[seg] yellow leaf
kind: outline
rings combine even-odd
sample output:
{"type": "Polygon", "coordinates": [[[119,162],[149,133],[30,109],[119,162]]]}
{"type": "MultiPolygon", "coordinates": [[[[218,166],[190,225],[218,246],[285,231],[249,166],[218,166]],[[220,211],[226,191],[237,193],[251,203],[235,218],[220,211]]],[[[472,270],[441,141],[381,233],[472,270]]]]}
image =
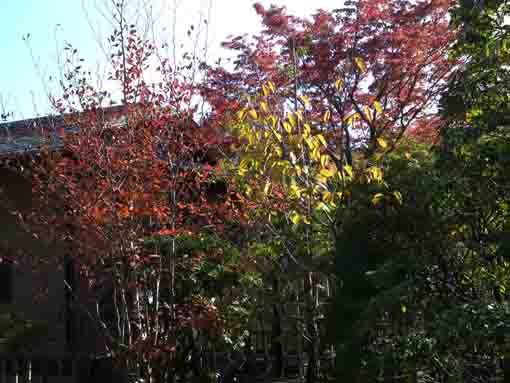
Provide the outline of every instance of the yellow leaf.
{"type": "Polygon", "coordinates": [[[244,109],[241,110],[237,113],[239,121],[243,121],[246,113],[246,109],[242,108],[244,109]]]}
{"type": "Polygon", "coordinates": [[[269,113],[269,110],[267,102],[263,101],[260,104],[260,106],[263,112],[265,113],[269,113]]]}
{"type": "Polygon", "coordinates": [[[304,124],[303,129],[303,134],[304,138],[306,138],[310,135],[311,131],[311,128],[309,124],[304,124]]]}
{"type": "Polygon", "coordinates": [[[269,91],[268,87],[264,84],[262,85],[263,95],[267,97],[269,95],[269,91]]]}
{"type": "Polygon", "coordinates": [[[258,118],[258,115],[255,109],[251,109],[248,113],[249,113],[250,117],[255,120],[258,118]]]}
{"type": "Polygon", "coordinates": [[[292,128],[291,124],[287,123],[289,122],[284,122],[283,125],[285,131],[289,134],[293,133],[292,132],[292,128]]]}
{"type": "Polygon", "coordinates": [[[346,116],[343,120],[343,121],[349,123],[347,124],[351,124],[353,120],[357,119],[359,117],[358,113],[353,113],[353,114],[346,116]]]}
{"type": "Polygon", "coordinates": [[[316,137],[319,141],[324,147],[327,147],[327,143],[323,135],[319,134],[316,137]]]}
{"type": "Polygon", "coordinates": [[[324,123],[328,123],[331,117],[331,113],[328,109],[324,114],[323,119],[324,123]]]}
{"type": "Polygon", "coordinates": [[[402,204],[403,200],[402,194],[398,191],[394,191],[393,194],[397,201],[400,205],[402,204]]]}
{"type": "Polygon", "coordinates": [[[302,101],[305,106],[305,107],[309,107],[310,106],[310,102],[308,97],[304,95],[303,95],[299,97],[301,101],[302,101]]]}
{"type": "Polygon", "coordinates": [[[382,193],[378,193],[374,195],[372,199],[372,203],[375,205],[379,203],[380,201],[384,196],[382,193]]]}
{"type": "Polygon", "coordinates": [[[378,101],[374,101],[373,105],[375,109],[378,114],[382,114],[383,112],[382,106],[380,102],[378,101]]]}
{"type": "Polygon", "coordinates": [[[362,73],[366,71],[366,66],[364,60],[360,57],[356,57],[355,60],[355,62],[357,66],[362,73]]]}
{"type": "Polygon", "coordinates": [[[329,155],[321,155],[320,159],[321,165],[322,167],[326,167],[328,163],[330,158],[329,155]]]}
{"type": "Polygon", "coordinates": [[[299,224],[299,223],[301,220],[301,216],[296,212],[294,211],[290,213],[289,217],[292,223],[295,225],[299,224]]]}
{"type": "Polygon", "coordinates": [[[311,159],[314,161],[320,160],[320,148],[319,146],[315,146],[312,150],[311,154],[310,155],[311,159]]]}
{"type": "Polygon", "coordinates": [[[275,91],[275,87],[273,83],[271,83],[273,82],[269,80],[268,82],[267,80],[267,84],[269,88],[271,91],[272,92],[274,93],[275,91]]]}
{"type": "Polygon", "coordinates": [[[368,106],[365,106],[364,109],[364,113],[366,117],[366,119],[370,122],[368,123],[372,123],[372,113],[370,109],[369,110],[368,106]]]}
{"type": "Polygon", "coordinates": [[[281,142],[282,138],[282,136],[274,127],[270,127],[271,130],[277,139],[277,140],[281,142]]]}
{"type": "Polygon", "coordinates": [[[382,171],[380,168],[373,166],[369,168],[368,171],[371,175],[374,180],[378,181],[382,181],[382,171]]]}
{"type": "Polygon", "coordinates": [[[335,172],[329,169],[322,169],[319,174],[321,175],[319,176],[326,178],[330,178],[334,176],[335,174],[335,172]]]}
{"type": "Polygon", "coordinates": [[[278,122],[278,118],[273,115],[270,116],[271,124],[272,128],[275,129],[278,122]]]}
{"type": "Polygon", "coordinates": [[[383,149],[386,149],[388,146],[387,142],[384,139],[380,137],[378,139],[377,137],[377,142],[379,146],[383,149]]]}
{"type": "Polygon", "coordinates": [[[305,137],[305,141],[309,148],[312,150],[315,148],[315,144],[313,140],[307,137],[306,139],[305,137]]]}
{"type": "Polygon", "coordinates": [[[294,128],[298,125],[297,124],[296,118],[293,113],[289,113],[288,115],[288,119],[292,127],[294,128]]]}
{"type": "Polygon", "coordinates": [[[331,202],[333,198],[333,194],[331,192],[327,191],[323,193],[323,198],[321,199],[325,202],[331,202]]]}
{"type": "Polygon", "coordinates": [[[341,87],[343,82],[341,81],[343,80],[338,79],[337,81],[336,79],[335,86],[336,90],[339,91],[341,87]]]}

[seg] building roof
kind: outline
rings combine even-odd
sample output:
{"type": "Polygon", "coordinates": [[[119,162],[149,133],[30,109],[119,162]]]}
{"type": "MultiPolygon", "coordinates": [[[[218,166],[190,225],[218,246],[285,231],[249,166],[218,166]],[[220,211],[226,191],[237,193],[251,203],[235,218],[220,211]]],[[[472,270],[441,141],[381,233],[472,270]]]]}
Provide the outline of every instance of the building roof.
{"type": "MultiPolygon", "coordinates": [[[[51,150],[57,150],[63,148],[64,143],[61,137],[62,133],[74,133],[78,131],[78,127],[73,124],[66,123],[66,115],[47,116],[15,121],[0,123],[0,158],[10,157],[22,154],[37,153],[44,144],[51,150]]],[[[112,115],[120,110],[121,106],[113,106],[102,108],[103,113],[112,115]]]]}
{"type": "Polygon", "coordinates": [[[64,124],[61,117],[46,117],[2,123],[0,125],[0,158],[13,156],[14,155],[25,154],[39,151],[42,145],[45,144],[51,149],[58,149],[63,147],[63,142],[58,132],[76,132],[76,127],[64,124]]]}

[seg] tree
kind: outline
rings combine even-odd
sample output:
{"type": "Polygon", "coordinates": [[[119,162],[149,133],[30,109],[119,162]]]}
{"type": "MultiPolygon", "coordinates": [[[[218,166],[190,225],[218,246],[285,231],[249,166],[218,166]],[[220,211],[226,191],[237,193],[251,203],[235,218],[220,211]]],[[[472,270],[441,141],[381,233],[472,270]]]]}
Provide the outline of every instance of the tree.
{"type": "Polygon", "coordinates": [[[315,114],[315,121],[321,121],[323,115],[328,114],[330,118],[316,127],[329,139],[331,153],[352,166],[352,151],[362,147],[369,153],[375,152],[378,138],[385,138],[390,146],[408,131],[414,131],[416,136],[433,135],[438,121],[434,114],[433,107],[445,85],[455,61],[448,58],[448,50],[456,33],[448,26],[448,10],[452,3],[447,1],[421,1],[417,3],[386,1],[374,1],[346,2],[345,8],[330,11],[320,10],[309,19],[302,19],[285,14],[285,8],[264,9],[259,3],[254,6],[266,30],[250,39],[240,36],[224,43],[225,47],[239,52],[232,71],[221,68],[211,68],[208,83],[203,92],[217,116],[224,116],[222,111],[243,108],[243,94],[255,95],[265,81],[271,80],[283,100],[281,108],[298,108],[309,102],[311,107],[307,113],[315,114]],[[306,96],[308,101],[302,100],[301,95],[306,96]]]}
{"type": "MultiPolygon", "coordinates": [[[[446,55],[455,33],[448,27],[447,16],[450,2],[422,2],[415,4],[389,1],[346,3],[346,8],[330,12],[318,11],[310,21],[286,15],[284,8],[254,6],[267,30],[249,40],[239,35],[223,45],[239,52],[231,72],[224,68],[210,68],[209,81],[204,85],[203,94],[212,106],[212,115],[218,125],[233,125],[239,136],[239,161],[237,169],[243,187],[265,225],[261,229],[284,243],[283,248],[294,264],[299,265],[305,288],[309,368],[308,381],[314,381],[318,374],[319,332],[316,319],[316,293],[320,268],[311,264],[318,254],[331,254],[339,221],[336,212],[339,206],[350,203],[352,178],[370,184],[383,184],[380,162],[386,152],[391,151],[407,132],[423,139],[429,133],[435,137],[438,120],[432,110],[454,64],[446,55]],[[233,113],[237,110],[239,121],[232,124],[233,113]]],[[[398,200],[398,195],[382,187],[371,195],[375,201],[385,196],[398,200]]]]}
{"type": "MultiPolygon", "coordinates": [[[[113,8],[118,25],[109,39],[112,45],[110,79],[119,85],[122,99],[120,104],[112,107],[113,98],[109,93],[91,86],[91,77],[76,49],[70,45],[66,46],[68,69],[64,74],[63,95],[52,100],[56,110],[73,130],[58,129],[64,149],[54,152],[51,145],[45,146],[31,165],[36,205],[32,213],[23,217],[28,229],[36,235],[61,243],[87,286],[86,291],[66,280],[76,309],[94,325],[105,347],[129,374],[158,383],[190,373],[182,370],[182,362],[198,348],[198,339],[218,340],[222,334],[222,320],[214,300],[219,297],[198,288],[185,290],[194,268],[217,256],[218,249],[210,248],[201,256],[184,252],[179,237],[192,237],[198,241],[207,233],[220,237],[231,221],[242,217],[227,185],[222,183],[219,156],[226,138],[206,124],[199,126],[192,120],[195,109],[190,101],[197,90],[184,74],[173,70],[170,61],[156,57],[155,44],[139,37],[135,26],[127,22],[122,1],[113,8]],[[146,80],[152,67],[161,81],[151,84],[146,80]],[[92,298],[92,305],[82,300],[92,298]]],[[[214,276],[213,282],[224,283],[214,276]]],[[[194,370],[200,376],[204,371],[194,370]]]]}

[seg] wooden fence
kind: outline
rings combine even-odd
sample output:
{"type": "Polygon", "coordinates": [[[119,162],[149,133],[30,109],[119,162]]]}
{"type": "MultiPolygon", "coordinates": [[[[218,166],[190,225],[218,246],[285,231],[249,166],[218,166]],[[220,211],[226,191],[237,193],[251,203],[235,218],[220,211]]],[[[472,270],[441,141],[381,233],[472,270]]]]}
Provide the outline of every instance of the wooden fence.
{"type": "Polygon", "coordinates": [[[84,355],[78,355],[69,353],[59,354],[23,353],[0,353],[0,383],[101,383],[105,382],[116,383],[122,383],[120,377],[116,375],[111,359],[104,357],[92,357],[84,355]]]}
{"type": "Polygon", "coordinates": [[[10,354],[0,354],[0,383],[77,383],[78,379],[77,375],[78,371],[77,362],[78,359],[71,358],[69,354],[55,355],[46,355],[29,353],[19,354],[8,353],[10,354]]]}

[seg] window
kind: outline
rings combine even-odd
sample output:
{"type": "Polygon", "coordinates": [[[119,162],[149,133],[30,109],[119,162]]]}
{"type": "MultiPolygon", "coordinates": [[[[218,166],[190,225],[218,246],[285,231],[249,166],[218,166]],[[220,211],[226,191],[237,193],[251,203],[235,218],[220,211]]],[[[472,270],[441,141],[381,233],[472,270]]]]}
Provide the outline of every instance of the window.
{"type": "Polygon", "coordinates": [[[0,304],[12,303],[11,302],[13,298],[13,293],[12,289],[13,285],[13,270],[12,263],[4,258],[0,257],[0,304]]]}

